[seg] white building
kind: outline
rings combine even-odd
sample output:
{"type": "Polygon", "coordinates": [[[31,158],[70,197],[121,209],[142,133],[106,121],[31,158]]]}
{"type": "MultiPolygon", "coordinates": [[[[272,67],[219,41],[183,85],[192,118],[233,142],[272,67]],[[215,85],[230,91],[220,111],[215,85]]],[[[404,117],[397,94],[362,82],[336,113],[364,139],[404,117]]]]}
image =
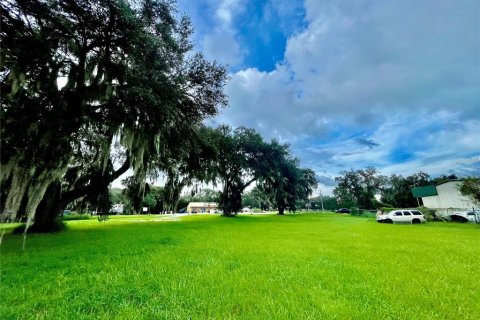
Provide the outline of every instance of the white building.
{"type": "Polygon", "coordinates": [[[190,213],[214,213],[218,211],[218,207],[217,203],[213,202],[190,202],[187,207],[187,212],[190,213]]]}
{"type": "Polygon", "coordinates": [[[421,197],[424,207],[435,209],[439,215],[450,213],[454,211],[465,210],[474,208],[476,206],[471,199],[460,194],[459,189],[461,181],[450,181],[434,186],[417,187],[412,189],[413,197],[421,197]]]}
{"type": "Polygon", "coordinates": [[[114,204],[112,207],[111,211],[116,213],[119,214],[123,214],[124,212],[124,204],[114,204]]]}

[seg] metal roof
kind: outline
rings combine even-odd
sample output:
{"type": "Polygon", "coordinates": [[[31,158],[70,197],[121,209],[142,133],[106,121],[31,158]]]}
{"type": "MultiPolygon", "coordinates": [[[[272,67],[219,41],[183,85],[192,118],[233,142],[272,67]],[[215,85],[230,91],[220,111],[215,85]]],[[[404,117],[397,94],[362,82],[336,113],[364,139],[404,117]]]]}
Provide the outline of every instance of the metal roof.
{"type": "Polygon", "coordinates": [[[212,207],[218,207],[218,204],[214,202],[190,202],[187,207],[187,208],[194,207],[207,207],[205,208],[212,207]]]}
{"type": "Polygon", "coordinates": [[[412,188],[412,193],[415,198],[421,197],[425,197],[438,195],[436,188],[434,185],[426,185],[428,186],[424,186],[416,187],[412,188]]]}

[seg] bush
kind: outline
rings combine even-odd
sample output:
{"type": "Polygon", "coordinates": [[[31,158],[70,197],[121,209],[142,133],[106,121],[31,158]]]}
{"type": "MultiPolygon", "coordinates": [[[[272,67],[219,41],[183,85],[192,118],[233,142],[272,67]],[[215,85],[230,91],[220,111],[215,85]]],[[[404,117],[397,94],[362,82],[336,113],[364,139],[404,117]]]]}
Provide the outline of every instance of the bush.
{"type": "Polygon", "coordinates": [[[428,221],[432,221],[439,220],[436,214],[436,210],[432,209],[423,206],[416,209],[422,212],[427,220],[428,221]]]}
{"type": "Polygon", "coordinates": [[[109,215],[104,213],[99,213],[98,216],[98,221],[103,222],[107,221],[109,219],[109,215]]]}
{"type": "Polygon", "coordinates": [[[63,221],[80,220],[87,220],[91,219],[91,218],[90,214],[71,214],[67,216],[63,216],[62,219],[63,221]]]}
{"type": "Polygon", "coordinates": [[[376,210],[370,210],[355,208],[351,208],[351,214],[352,216],[356,216],[363,217],[372,218],[376,217],[376,210]]]}

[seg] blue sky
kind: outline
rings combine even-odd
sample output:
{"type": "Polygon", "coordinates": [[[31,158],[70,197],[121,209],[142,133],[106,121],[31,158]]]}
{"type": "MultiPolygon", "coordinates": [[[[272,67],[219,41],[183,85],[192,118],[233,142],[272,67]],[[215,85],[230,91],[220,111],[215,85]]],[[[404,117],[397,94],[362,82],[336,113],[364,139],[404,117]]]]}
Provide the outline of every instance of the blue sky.
{"type": "Polygon", "coordinates": [[[191,17],[195,30],[194,39],[196,50],[203,52],[207,58],[227,65],[231,76],[226,88],[230,103],[212,123],[227,123],[233,126],[243,125],[254,128],[267,139],[274,138],[290,143],[294,154],[300,158],[304,166],[314,169],[322,181],[322,191],[329,194],[333,186],[332,180],[341,170],[358,169],[373,165],[384,174],[408,175],[422,170],[434,176],[454,172],[459,175],[480,175],[480,2],[473,0],[387,0],[381,1],[351,0],[260,0],[256,1],[224,0],[179,0],[179,10],[191,17]]]}

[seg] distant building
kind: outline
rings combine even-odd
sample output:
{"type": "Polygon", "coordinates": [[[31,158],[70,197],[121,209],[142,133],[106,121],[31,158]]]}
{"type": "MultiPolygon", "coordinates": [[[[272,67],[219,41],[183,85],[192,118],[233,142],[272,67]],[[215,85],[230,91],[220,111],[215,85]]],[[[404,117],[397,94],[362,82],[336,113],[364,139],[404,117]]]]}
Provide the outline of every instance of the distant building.
{"type": "Polygon", "coordinates": [[[111,212],[114,212],[118,214],[123,214],[124,212],[124,204],[114,204],[111,209],[111,212]]]}
{"type": "Polygon", "coordinates": [[[190,202],[187,207],[187,213],[214,213],[218,211],[218,204],[214,202],[190,202]]]}
{"type": "Polygon", "coordinates": [[[454,181],[449,181],[435,186],[433,185],[412,188],[412,195],[417,198],[421,198],[424,206],[428,208],[436,209],[437,213],[441,215],[450,213],[454,211],[471,209],[476,206],[471,199],[460,194],[459,189],[461,181],[456,180],[454,181]]]}

